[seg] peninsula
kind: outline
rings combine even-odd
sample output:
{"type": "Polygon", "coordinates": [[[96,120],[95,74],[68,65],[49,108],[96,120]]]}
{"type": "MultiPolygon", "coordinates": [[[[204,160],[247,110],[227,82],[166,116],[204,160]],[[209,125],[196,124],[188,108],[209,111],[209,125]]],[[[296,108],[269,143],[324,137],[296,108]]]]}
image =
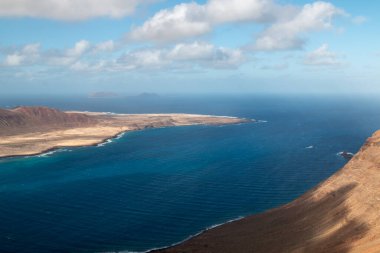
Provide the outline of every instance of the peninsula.
{"type": "Polygon", "coordinates": [[[25,107],[24,106],[11,109],[0,109],[0,157],[22,156],[39,154],[55,148],[65,147],[86,146],[99,144],[124,132],[148,128],[165,127],[169,126],[206,125],[235,124],[250,121],[250,120],[231,117],[190,114],[118,114],[98,112],[75,112],[77,111],[66,112],[46,107],[25,107]]]}
{"type": "Polygon", "coordinates": [[[343,168],[328,179],[289,204],[268,211],[261,214],[250,216],[206,231],[181,244],[153,252],[168,253],[180,252],[185,253],[195,252],[200,253],[284,253],[337,253],[360,252],[371,253],[380,252],[380,130],[370,137],[361,149],[343,168]]]}

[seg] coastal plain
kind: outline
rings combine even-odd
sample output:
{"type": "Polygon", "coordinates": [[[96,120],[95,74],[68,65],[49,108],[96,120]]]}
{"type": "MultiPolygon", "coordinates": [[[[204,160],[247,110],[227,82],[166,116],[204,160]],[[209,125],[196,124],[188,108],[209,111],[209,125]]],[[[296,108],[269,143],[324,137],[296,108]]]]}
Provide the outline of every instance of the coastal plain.
{"type": "Polygon", "coordinates": [[[39,154],[54,149],[64,147],[72,147],[96,145],[125,132],[150,128],[167,127],[172,126],[209,125],[233,124],[245,122],[249,120],[230,117],[190,114],[119,114],[96,112],[75,112],[77,111],[63,112],[55,109],[44,107],[16,107],[18,108],[8,110],[0,109],[0,157],[25,156],[39,154]]]}

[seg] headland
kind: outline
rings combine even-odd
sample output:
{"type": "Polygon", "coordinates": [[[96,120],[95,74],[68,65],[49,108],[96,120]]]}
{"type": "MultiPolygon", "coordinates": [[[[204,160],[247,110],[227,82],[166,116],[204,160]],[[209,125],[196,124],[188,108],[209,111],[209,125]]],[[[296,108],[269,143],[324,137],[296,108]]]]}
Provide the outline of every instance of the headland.
{"type": "Polygon", "coordinates": [[[188,114],[119,114],[99,112],[80,112],[76,111],[64,112],[59,110],[46,107],[26,107],[22,106],[11,109],[0,109],[0,157],[6,157],[34,155],[46,152],[50,150],[65,147],[72,147],[96,145],[116,136],[124,132],[152,128],[175,126],[236,124],[251,121],[234,117],[188,114]]]}

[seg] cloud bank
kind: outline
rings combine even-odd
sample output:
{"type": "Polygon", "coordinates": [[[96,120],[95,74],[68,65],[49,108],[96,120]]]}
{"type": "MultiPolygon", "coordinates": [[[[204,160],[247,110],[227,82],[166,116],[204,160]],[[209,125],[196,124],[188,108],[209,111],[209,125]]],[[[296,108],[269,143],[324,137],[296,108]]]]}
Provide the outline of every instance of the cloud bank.
{"type": "Polygon", "coordinates": [[[35,1],[27,0],[0,0],[0,17],[24,17],[39,18],[59,20],[70,21],[76,21],[89,19],[98,17],[121,18],[133,13],[138,4],[145,1],[131,0],[33,0],[35,1]]]}
{"type": "Polygon", "coordinates": [[[237,22],[246,22],[251,21],[259,23],[263,23],[270,22],[291,14],[295,9],[289,6],[280,6],[276,4],[271,0],[210,0],[205,4],[199,4],[195,2],[179,4],[170,9],[163,9],[158,12],[140,26],[133,29],[129,35],[132,40],[148,40],[158,42],[163,42],[174,41],[191,37],[202,35],[211,31],[215,26],[226,23],[237,22]]]}
{"type": "Polygon", "coordinates": [[[344,11],[334,6],[333,4],[325,2],[316,2],[312,4],[307,4],[295,15],[291,19],[276,22],[258,36],[254,46],[255,50],[274,50],[297,49],[302,48],[305,43],[305,39],[304,37],[307,33],[329,29],[333,28],[332,21],[333,18],[339,15],[343,15],[344,11]]]}
{"type": "MultiPolygon", "coordinates": [[[[107,39],[96,44],[84,39],[76,42],[71,48],[43,50],[39,43],[29,44],[16,48],[0,51],[0,65],[8,69],[20,67],[37,66],[48,69],[59,69],[79,71],[118,72],[145,70],[214,69],[234,69],[249,61],[261,52],[265,52],[303,49],[311,33],[334,30],[333,18],[347,15],[345,11],[328,2],[318,1],[301,6],[285,4],[281,1],[269,0],[208,0],[203,4],[192,2],[178,4],[170,8],[159,10],[139,26],[133,26],[127,34],[128,41],[107,39]],[[252,39],[242,42],[240,47],[232,48],[224,47],[207,41],[209,37],[199,37],[211,33],[219,26],[241,24],[259,26],[259,31],[252,35],[252,39]]],[[[42,18],[67,21],[79,21],[98,17],[121,18],[131,14],[140,3],[155,0],[40,0],[36,1],[26,0],[1,0],[0,5],[0,17],[25,17],[42,18]]],[[[314,51],[303,55],[304,65],[313,66],[339,66],[344,64],[340,56],[330,51],[328,45],[324,44],[314,51]]],[[[263,62],[263,69],[281,70],[288,69],[288,63],[278,64],[270,64],[263,62]]],[[[365,22],[364,17],[357,17],[356,24],[365,22]]]]}
{"type": "Polygon", "coordinates": [[[42,51],[39,44],[32,44],[26,45],[5,55],[4,59],[2,63],[3,67],[23,67],[32,65],[49,67],[60,66],[68,69],[80,71],[121,71],[155,69],[180,69],[184,68],[191,69],[199,67],[210,69],[220,69],[237,68],[246,60],[241,50],[219,47],[209,43],[204,42],[182,43],[177,44],[171,47],[159,48],[145,48],[122,52],[108,59],[103,59],[97,55],[114,47],[114,41],[107,41],[94,45],[85,40],[79,40],[73,47],[63,50],[50,50],[42,51]]]}
{"type": "Polygon", "coordinates": [[[301,8],[296,6],[286,5],[280,5],[271,0],[210,0],[202,5],[194,2],[179,4],[170,9],[164,9],[158,12],[140,26],[133,28],[128,35],[129,38],[136,41],[147,41],[163,43],[182,40],[203,35],[212,31],[216,26],[227,23],[247,22],[266,25],[267,27],[263,32],[258,35],[252,49],[262,51],[279,50],[298,49],[302,48],[305,43],[305,37],[308,33],[330,29],[333,27],[332,22],[333,18],[345,14],[344,11],[327,2],[318,1],[311,4],[306,4],[301,8]]]}

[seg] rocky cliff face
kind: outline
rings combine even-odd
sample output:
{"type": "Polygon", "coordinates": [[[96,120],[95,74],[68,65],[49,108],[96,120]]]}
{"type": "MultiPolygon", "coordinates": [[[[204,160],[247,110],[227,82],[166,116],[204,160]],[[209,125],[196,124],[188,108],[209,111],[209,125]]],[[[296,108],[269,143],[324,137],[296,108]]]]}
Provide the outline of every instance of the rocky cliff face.
{"type": "Polygon", "coordinates": [[[8,110],[0,109],[0,135],[4,135],[16,133],[27,132],[31,132],[41,130],[48,128],[61,128],[77,126],[84,126],[96,124],[97,120],[93,117],[84,114],[78,113],[67,113],[54,109],[46,107],[22,107],[24,106],[8,110]]]}
{"type": "Polygon", "coordinates": [[[245,253],[280,253],[284,252],[325,253],[334,252],[338,253],[357,252],[373,253],[380,252],[380,130],[369,139],[358,153],[348,162],[346,166],[327,180],[294,201],[281,207],[209,230],[177,246],[162,250],[157,252],[172,252],[245,253]]]}

